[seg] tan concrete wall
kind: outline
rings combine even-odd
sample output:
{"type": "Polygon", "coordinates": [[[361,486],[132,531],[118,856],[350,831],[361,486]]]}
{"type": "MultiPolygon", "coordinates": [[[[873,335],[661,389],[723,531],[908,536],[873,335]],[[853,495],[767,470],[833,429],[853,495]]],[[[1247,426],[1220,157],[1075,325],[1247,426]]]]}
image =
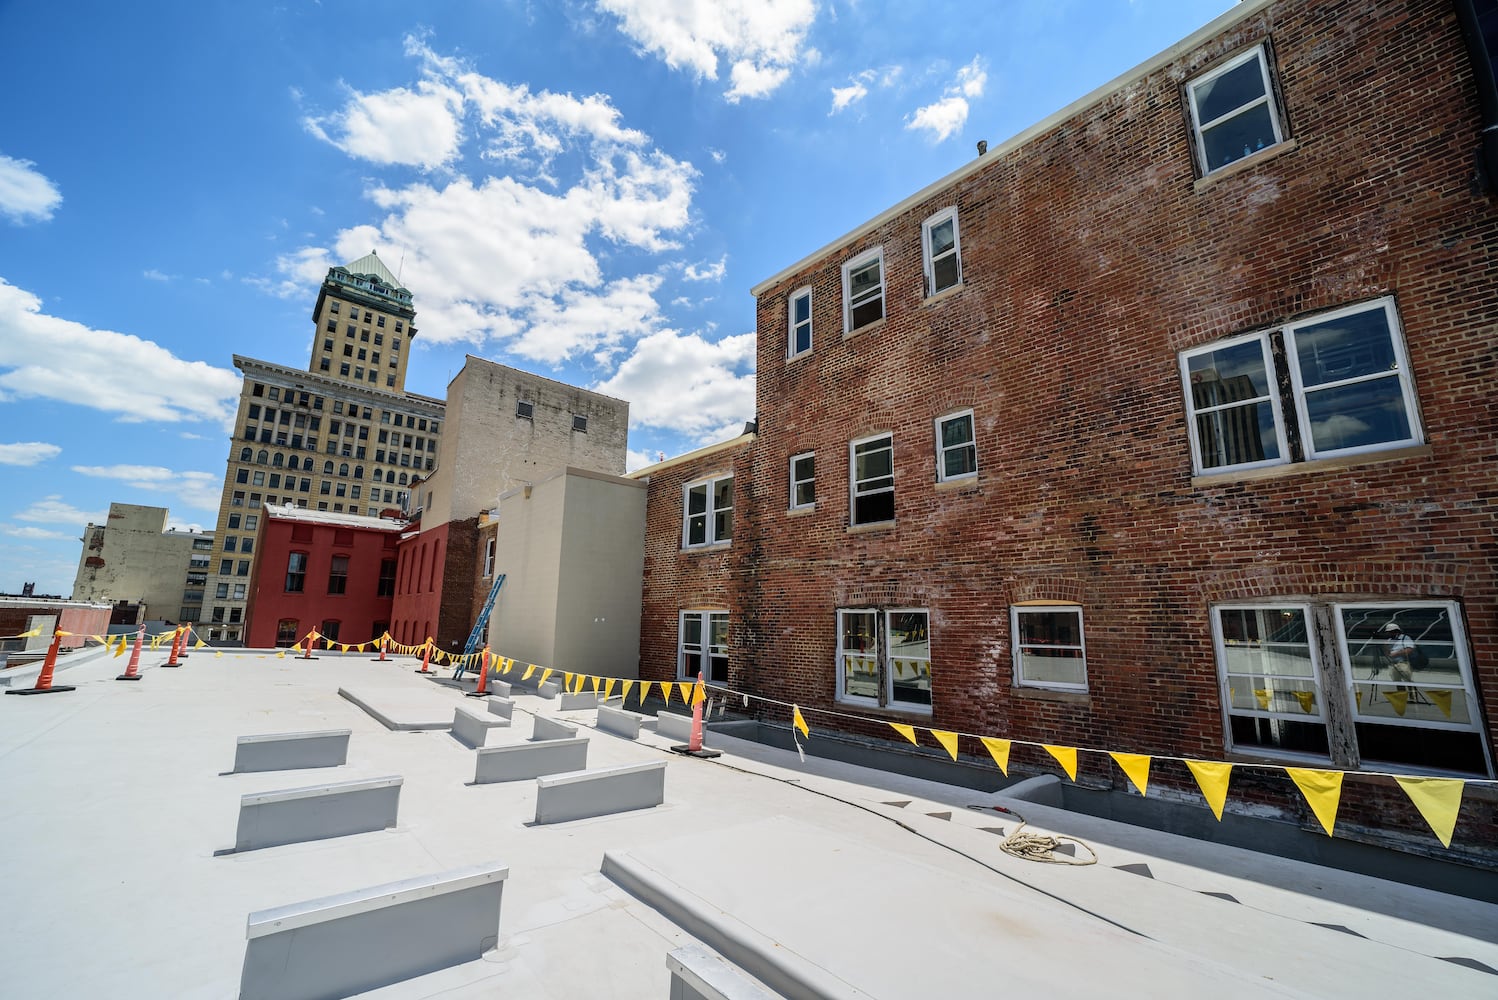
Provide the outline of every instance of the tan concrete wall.
{"type": "Polygon", "coordinates": [[[489,643],[493,650],[518,660],[555,667],[555,640],[560,576],[565,484],[562,478],[534,485],[527,497],[524,487],[506,494],[501,500],[494,572],[507,574],[489,622],[489,643]]]}
{"type": "Polygon", "coordinates": [[[644,482],[575,472],[567,476],[560,577],[556,611],[555,657],[569,669],[608,676],[638,678],[645,514],[647,489],[644,482]]]}
{"type": "Polygon", "coordinates": [[[166,508],[113,503],[106,523],[87,525],[73,591],[74,600],[112,603],[121,600],[144,603],[149,618],[177,620],[184,605],[184,591],[211,591],[208,583],[188,585],[189,572],[209,576],[215,552],[212,547],[194,551],[194,539],[213,540],[211,535],[189,532],[173,532],[166,529],[169,513],[166,508]],[[191,567],[194,554],[204,565],[191,567]]]}

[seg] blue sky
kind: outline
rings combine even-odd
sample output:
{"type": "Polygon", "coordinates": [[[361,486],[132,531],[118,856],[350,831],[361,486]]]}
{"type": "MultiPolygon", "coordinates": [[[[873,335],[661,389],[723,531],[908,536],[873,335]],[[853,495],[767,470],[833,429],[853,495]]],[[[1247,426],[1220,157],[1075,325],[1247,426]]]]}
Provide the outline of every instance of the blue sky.
{"type": "Polygon", "coordinates": [[[630,400],[630,469],[736,434],[754,410],[754,307],[747,289],[972,158],[977,139],[997,144],[1162,50],[1233,6],[1232,0],[1023,0],[881,4],[863,0],[592,0],[394,3],[56,3],[0,1],[0,91],[8,95],[0,129],[0,559],[0,590],[70,594],[84,526],[116,501],[170,507],[174,525],[213,526],[239,383],[234,352],[297,367],[307,364],[316,287],[327,267],[377,251],[414,293],[419,327],[406,387],[440,398],[468,352],[630,400]]]}

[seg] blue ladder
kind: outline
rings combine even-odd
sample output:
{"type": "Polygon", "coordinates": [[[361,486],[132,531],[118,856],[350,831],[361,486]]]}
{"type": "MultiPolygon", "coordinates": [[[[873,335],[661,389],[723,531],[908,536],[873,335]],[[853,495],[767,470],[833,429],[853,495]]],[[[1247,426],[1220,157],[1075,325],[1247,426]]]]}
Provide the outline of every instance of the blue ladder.
{"type": "Polygon", "coordinates": [[[506,574],[497,574],[474,626],[468,638],[463,651],[463,655],[468,655],[474,652],[478,647],[479,641],[487,625],[499,592],[506,578],[506,574]]]}

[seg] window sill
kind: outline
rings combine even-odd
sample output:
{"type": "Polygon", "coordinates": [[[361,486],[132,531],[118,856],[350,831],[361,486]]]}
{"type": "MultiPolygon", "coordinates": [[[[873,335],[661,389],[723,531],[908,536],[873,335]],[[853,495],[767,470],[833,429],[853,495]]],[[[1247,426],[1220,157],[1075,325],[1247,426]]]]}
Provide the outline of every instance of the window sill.
{"type": "Polygon", "coordinates": [[[679,550],[681,554],[687,555],[701,553],[716,552],[729,549],[732,543],[730,539],[729,541],[717,542],[709,544],[689,546],[684,546],[679,550]]]}
{"type": "Polygon", "coordinates": [[[881,720],[913,720],[928,723],[933,716],[930,708],[896,708],[858,701],[835,698],[834,702],[837,706],[854,710],[869,717],[881,720]]]}
{"type": "Polygon", "coordinates": [[[1375,452],[1283,464],[1233,472],[1213,473],[1193,476],[1190,483],[1194,487],[1208,487],[1248,481],[1277,478],[1357,467],[1366,465],[1431,457],[1434,451],[1430,445],[1417,445],[1375,452]]]}
{"type": "Polygon", "coordinates": [[[893,520],[884,521],[866,524],[851,525],[846,529],[848,533],[865,533],[892,530],[897,522],[893,520]]]}
{"type": "Polygon", "coordinates": [[[967,491],[976,490],[980,484],[979,476],[975,475],[960,478],[937,481],[933,486],[936,492],[958,491],[967,491]]]}
{"type": "Polygon", "coordinates": [[[1012,692],[1015,697],[1029,700],[1046,701],[1090,707],[1090,693],[1085,691],[1062,690],[1023,685],[1018,685],[1012,688],[1012,692]]]}
{"type": "Polygon", "coordinates": [[[805,506],[790,508],[787,512],[789,516],[796,517],[809,515],[815,512],[816,508],[814,503],[805,506]]]}
{"type": "Polygon", "coordinates": [[[1195,193],[1200,193],[1222,180],[1253,168],[1269,160],[1298,149],[1298,142],[1293,137],[1265,149],[1257,151],[1228,165],[1195,180],[1193,187],[1195,193]]]}
{"type": "Polygon", "coordinates": [[[954,285],[926,297],[921,304],[924,307],[933,305],[964,290],[965,286],[964,282],[960,281],[954,285]]]}
{"type": "Polygon", "coordinates": [[[789,355],[786,359],[786,364],[789,365],[793,363],[807,358],[811,356],[813,352],[810,348],[807,350],[793,355],[789,355]]]}
{"type": "Polygon", "coordinates": [[[851,330],[845,330],[843,334],[843,340],[845,341],[859,335],[879,330],[887,323],[887,316],[851,330]]]}

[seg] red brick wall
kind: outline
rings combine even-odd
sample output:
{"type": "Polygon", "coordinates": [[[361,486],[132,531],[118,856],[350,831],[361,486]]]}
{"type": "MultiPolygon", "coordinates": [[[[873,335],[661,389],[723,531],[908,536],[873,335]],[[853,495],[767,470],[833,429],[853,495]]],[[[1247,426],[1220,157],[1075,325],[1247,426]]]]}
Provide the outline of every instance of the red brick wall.
{"type": "Polygon", "coordinates": [[[390,622],[393,599],[377,594],[381,561],[396,558],[394,532],[326,524],[300,524],[268,515],[258,534],[259,553],[250,582],[248,613],[245,626],[245,645],[254,648],[274,648],[281,619],[297,620],[297,640],[329,620],[340,622],[337,643],[358,644],[377,638],[376,624],[390,622]],[[296,551],[307,553],[307,565],[301,593],[286,593],[285,586],[289,553],[296,551]],[[328,594],[331,559],[336,554],[350,557],[344,594],[328,594]],[[310,540],[292,540],[294,527],[309,529],[310,540]],[[346,532],[353,541],[336,544],[335,535],[346,532]]]}
{"type": "MultiPolygon", "coordinates": [[[[437,634],[441,610],[443,581],[449,525],[443,524],[402,540],[399,545],[396,594],[392,614],[391,634],[398,643],[417,646],[437,634]]],[[[439,642],[438,649],[447,648],[439,642]]]]}

